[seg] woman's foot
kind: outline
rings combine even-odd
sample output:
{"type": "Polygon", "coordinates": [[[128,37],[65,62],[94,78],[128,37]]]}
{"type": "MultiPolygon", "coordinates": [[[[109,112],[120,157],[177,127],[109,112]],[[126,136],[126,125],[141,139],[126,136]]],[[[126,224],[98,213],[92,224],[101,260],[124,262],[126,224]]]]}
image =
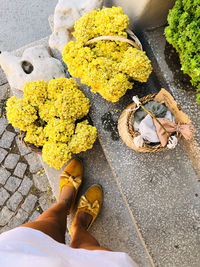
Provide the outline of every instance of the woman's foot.
{"type": "Polygon", "coordinates": [[[89,230],[89,229],[99,213],[102,205],[102,199],[103,199],[101,186],[99,185],[92,185],[83,196],[81,196],[78,206],[77,212],[73,221],[72,224],[70,231],[71,236],[73,236],[74,231],[78,228],[84,228],[85,230],[89,230]]]}
{"type": "Polygon", "coordinates": [[[59,196],[59,201],[64,201],[68,203],[69,208],[69,212],[72,212],[75,202],[78,191],[79,188],[82,182],[83,166],[81,161],[77,158],[75,158],[70,161],[60,176],[59,196]]]}
{"type": "MultiPolygon", "coordinates": [[[[87,230],[93,218],[92,215],[89,214],[83,211],[79,211],[76,217],[75,218],[74,222],[73,227],[81,227],[85,229],[86,230],[87,230]]],[[[72,230],[73,232],[73,229],[72,230]]]]}

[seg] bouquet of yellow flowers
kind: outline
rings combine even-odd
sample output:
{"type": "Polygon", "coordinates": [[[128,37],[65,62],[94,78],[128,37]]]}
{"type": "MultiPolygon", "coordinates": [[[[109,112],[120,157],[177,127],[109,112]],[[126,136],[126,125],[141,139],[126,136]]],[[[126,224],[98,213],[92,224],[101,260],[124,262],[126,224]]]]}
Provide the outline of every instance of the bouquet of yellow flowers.
{"type": "Polygon", "coordinates": [[[63,59],[66,64],[71,75],[75,77],[81,78],[81,82],[91,87],[91,91],[94,93],[98,92],[103,97],[107,100],[114,102],[118,101],[126,92],[129,89],[133,89],[133,80],[141,82],[146,82],[152,70],[150,61],[144,52],[136,48],[132,47],[129,43],[115,40],[100,40],[93,43],[87,44],[88,41],[94,38],[103,36],[127,38],[127,30],[129,23],[128,16],[125,15],[120,7],[113,7],[96,11],[96,10],[87,13],[80,18],[75,24],[73,35],[77,40],[69,42],[65,47],[63,51],[63,59]]]}
{"type": "Polygon", "coordinates": [[[23,90],[24,92],[24,99],[18,99],[14,96],[7,101],[7,116],[9,121],[13,126],[18,128],[26,133],[24,140],[29,143],[33,144],[37,147],[42,148],[42,153],[44,161],[52,167],[59,169],[71,158],[72,153],[76,154],[91,148],[97,137],[97,132],[96,128],[90,125],[87,120],[76,124],[76,119],[81,119],[89,113],[89,100],[78,88],[77,82],[71,78],[60,78],[49,81],[48,85],[45,81],[34,81],[25,83],[23,90]]]}

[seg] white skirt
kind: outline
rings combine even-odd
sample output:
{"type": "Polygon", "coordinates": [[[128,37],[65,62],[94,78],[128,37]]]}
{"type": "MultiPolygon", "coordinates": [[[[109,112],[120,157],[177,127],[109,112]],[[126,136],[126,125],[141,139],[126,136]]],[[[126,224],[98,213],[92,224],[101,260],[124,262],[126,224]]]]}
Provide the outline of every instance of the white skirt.
{"type": "Polygon", "coordinates": [[[66,245],[60,243],[40,231],[29,228],[23,227],[19,227],[12,230],[5,232],[0,235],[0,266],[3,267],[50,267],[137,267],[138,265],[132,261],[132,259],[125,253],[119,252],[99,251],[97,250],[93,251],[82,249],[73,249],[66,245]]]}

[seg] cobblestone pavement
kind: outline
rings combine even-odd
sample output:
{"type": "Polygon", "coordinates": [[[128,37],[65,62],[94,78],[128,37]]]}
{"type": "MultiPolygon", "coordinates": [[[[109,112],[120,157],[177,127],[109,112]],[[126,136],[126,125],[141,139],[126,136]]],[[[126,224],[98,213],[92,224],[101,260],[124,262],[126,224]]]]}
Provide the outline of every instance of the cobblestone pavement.
{"type": "Polygon", "coordinates": [[[15,130],[8,122],[6,118],[5,106],[9,93],[9,87],[8,82],[4,84],[0,85],[0,233],[9,230],[29,221],[34,221],[40,214],[54,203],[55,199],[50,188],[48,180],[37,155],[28,148],[22,145],[18,134],[15,130]]]}

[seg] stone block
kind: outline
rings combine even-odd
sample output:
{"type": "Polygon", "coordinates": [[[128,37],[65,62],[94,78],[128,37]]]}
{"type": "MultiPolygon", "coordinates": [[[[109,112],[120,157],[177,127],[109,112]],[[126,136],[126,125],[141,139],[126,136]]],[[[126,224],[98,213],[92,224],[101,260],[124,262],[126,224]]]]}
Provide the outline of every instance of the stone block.
{"type": "Polygon", "coordinates": [[[36,203],[38,199],[35,195],[30,194],[29,197],[28,195],[21,207],[22,209],[29,213],[32,211],[35,206],[36,203]]]}
{"type": "Polygon", "coordinates": [[[105,0],[103,5],[111,7],[112,5],[116,6],[121,6],[124,12],[129,16],[131,24],[135,26],[139,25],[145,27],[145,28],[156,27],[163,25],[167,22],[167,15],[169,11],[169,9],[173,7],[175,0],[167,0],[169,1],[161,0],[141,0],[139,1],[135,0],[129,1],[131,0],[105,0]]]}
{"type": "Polygon", "coordinates": [[[8,98],[8,94],[9,84],[7,83],[3,85],[0,85],[0,100],[6,100],[8,98]]]}
{"type": "Polygon", "coordinates": [[[54,203],[55,205],[56,200],[55,202],[55,197],[54,199],[52,194],[50,195],[46,194],[48,193],[43,193],[43,195],[39,198],[39,202],[40,206],[41,207],[43,211],[45,211],[50,208],[54,203]]]}
{"type": "Polygon", "coordinates": [[[8,122],[6,118],[0,118],[0,135],[2,135],[2,134],[5,130],[8,124],[8,122]]]}
{"type": "Polygon", "coordinates": [[[39,171],[42,167],[41,163],[37,155],[38,154],[32,153],[31,153],[27,155],[26,154],[25,158],[27,161],[29,165],[29,168],[31,173],[35,173],[39,171]]]}
{"type": "Polygon", "coordinates": [[[3,205],[9,197],[10,195],[2,186],[0,189],[0,206],[4,206],[3,205]]]}
{"type": "Polygon", "coordinates": [[[20,208],[15,216],[12,218],[11,219],[8,224],[8,227],[13,228],[17,227],[21,225],[26,221],[28,217],[28,213],[22,209],[20,208]]]}
{"type": "Polygon", "coordinates": [[[0,226],[4,226],[9,222],[11,218],[14,214],[15,213],[11,211],[5,206],[4,206],[0,213],[0,226]]]}
{"type": "Polygon", "coordinates": [[[32,180],[30,179],[26,176],[25,176],[18,190],[22,195],[27,195],[31,188],[31,187],[33,184],[32,180]]]}
{"type": "Polygon", "coordinates": [[[16,190],[19,186],[21,182],[21,179],[17,178],[18,177],[10,176],[5,185],[5,187],[8,191],[15,192],[16,190]]]}
{"type": "Polygon", "coordinates": [[[6,182],[8,178],[11,174],[6,168],[0,167],[0,184],[3,184],[3,186],[6,182]]]}
{"type": "Polygon", "coordinates": [[[8,153],[5,149],[1,148],[0,149],[0,163],[2,163],[2,162],[8,153]]]}
{"type": "Polygon", "coordinates": [[[21,155],[23,156],[28,154],[31,153],[31,150],[27,147],[22,144],[19,137],[20,136],[16,136],[15,140],[16,140],[17,145],[21,155]]]}
{"type": "Polygon", "coordinates": [[[33,174],[33,178],[34,184],[39,190],[43,192],[47,191],[49,186],[49,182],[45,173],[43,174],[42,175],[42,176],[38,174],[33,174]]]}
{"type": "Polygon", "coordinates": [[[37,219],[40,215],[41,214],[37,211],[34,211],[30,218],[29,217],[29,222],[33,222],[33,221],[37,220],[37,219]]]}
{"type": "Polygon", "coordinates": [[[20,162],[19,162],[16,167],[14,171],[14,175],[19,176],[17,177],[23,178],[25,172],[27,168],[27,164],[20,162]]]}
{"type": "Polygon", "coordinates": [[[22,200],[23,199],[22,195],[18,192],[15,192],[7,202],[7,206],[10,210],[15,211],[22,200]]]}
{"type": "Polygon", "coordinates": [[[4,163],[4,167],[8,168],[9,169],[14,169],[17,164],[17,163],[19,160],[20,156],[18,154],[10,153],[6,158],[4,163]]]}
{"type": "Polygon", "coordinates": [[[0,147],[5,148],[10,148],[14,139],[14,138],[16,134],[12,132],[9,131],[5,131],[2,136],[0,140],[0,147]]]}
{"type": "Polygon", "coordinates": [[[7,231],[11,230],[11,228],[6,225],[7,226],[5,226],[1,228],[0,229],[0,234],[7,231]]]}

